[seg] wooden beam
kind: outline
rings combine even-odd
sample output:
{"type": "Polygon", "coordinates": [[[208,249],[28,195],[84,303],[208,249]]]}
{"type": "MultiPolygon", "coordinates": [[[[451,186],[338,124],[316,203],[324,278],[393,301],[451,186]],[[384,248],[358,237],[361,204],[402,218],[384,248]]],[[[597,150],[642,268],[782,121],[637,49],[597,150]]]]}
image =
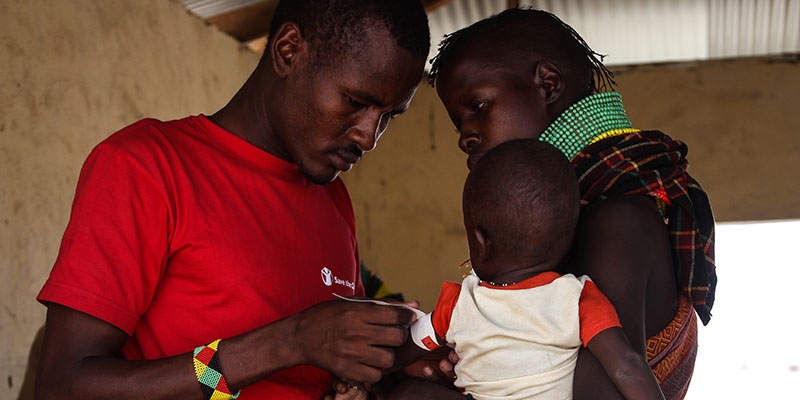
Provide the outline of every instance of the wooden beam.
{"type": "Polygon", "coordinates": [[[214,16],[208,18],[207,21],[235,38],[240,42],[245,43],[266,36],[269,31],[269,23],[271,20],[278,2],[277,0],[270,0],[257,3],[222,14],[214,16]]]}
{"type": "MultiPolygon", "coordinates": [[[[228,12],[207,18],[207,22],[215,26],[222,31],[230,35],[257,53],[262,53],[266,42],[266,38],[269,31],[269,23],[271,20],[278,2],[278,0],[268,0],[257,3],[228,12]]],[[[421,0],[426,12],[430,12],[452,1],[453,0],[421,0]]]]}
{"type": "Polygon", "coordinates": [[[445,5],[451,2],[453,0],[422,0],[422,3],[427,13],[428,12],[429,13],[440,7],[445,5]]]}

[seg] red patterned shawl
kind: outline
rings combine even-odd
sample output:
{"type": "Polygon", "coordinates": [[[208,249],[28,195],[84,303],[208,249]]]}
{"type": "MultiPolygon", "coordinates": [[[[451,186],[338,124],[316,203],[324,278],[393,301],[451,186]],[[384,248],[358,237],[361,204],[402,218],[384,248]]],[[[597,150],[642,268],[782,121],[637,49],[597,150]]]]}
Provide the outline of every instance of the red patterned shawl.
{"type": "Polygon", "coordinates": [[[700,186],[687,172],[687,146],[658,131],[643,131],[634,133],[602,139],[584,148],[572,161],[578,175],[582,196],[582,206],[597,200],[623,195],[652,195],[660,198],[669,204],[666,217],[672,246],[673,262],[681,289],[689,295],[697,313],[704,325],[709,322],[717,279],[714,260],[714,220],[707,195],[700,186]]]}

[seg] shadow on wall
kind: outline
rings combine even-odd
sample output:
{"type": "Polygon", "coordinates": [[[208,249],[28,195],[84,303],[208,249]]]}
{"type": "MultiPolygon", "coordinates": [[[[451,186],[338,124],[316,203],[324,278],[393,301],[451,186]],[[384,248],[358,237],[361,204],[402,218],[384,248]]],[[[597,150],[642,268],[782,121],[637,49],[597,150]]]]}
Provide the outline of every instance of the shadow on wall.
{"type": "Polygon", "coordinates": [[[23,382],[19,393],[18,400],[34,400],[34,392],[35,380],[41,351],[44,332],[44,325],[39,328],[32,343],[28,358],[28,362],[23,382]]]}

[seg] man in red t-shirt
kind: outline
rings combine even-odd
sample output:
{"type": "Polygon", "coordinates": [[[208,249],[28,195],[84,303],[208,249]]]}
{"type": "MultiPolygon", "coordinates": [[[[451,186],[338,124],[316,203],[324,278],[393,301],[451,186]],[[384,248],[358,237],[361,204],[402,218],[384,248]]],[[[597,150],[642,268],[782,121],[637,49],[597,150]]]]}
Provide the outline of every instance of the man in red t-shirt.
{"type": "Polygon", "coordinates": [[[376,382],[394,359],[393,347],[404,343],[413,313],[402,308],[333,300],[337,296],[363,295],[353,209],[339,173],[350,169],[366,151],[372,150],[391,118],[405,111],[421,79],[429,45],[427,18],[419,1],[297,0],[280,2],[275,12],[264,56],[246,83],[225,107],[211,116],[199,115],[173,121],[141,120],[115,133],[92,151],[83,167],[58,259],[37,300],[48,306],[46,330],[37,384],[38,395],[43,398],[319,399],[331,390],[331,373],[351,382],[376,382]]]}

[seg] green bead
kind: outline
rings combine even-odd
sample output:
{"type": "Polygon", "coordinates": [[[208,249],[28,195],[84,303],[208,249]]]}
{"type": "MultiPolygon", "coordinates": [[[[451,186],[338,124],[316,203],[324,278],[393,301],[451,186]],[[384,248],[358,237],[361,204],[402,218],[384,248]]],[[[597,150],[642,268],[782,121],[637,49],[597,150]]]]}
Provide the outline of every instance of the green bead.
{"type": "Polygon", "coordinates": [[[621,100],[621,95],[617,92],[604,92],[589,96],[574,104],[561,114],[541,135],[539,139],[556,147],[570,159],[574,158],[579,152],[601,134],[614,130],[619,130],[634,127],[627,116],[621,100]]]}

